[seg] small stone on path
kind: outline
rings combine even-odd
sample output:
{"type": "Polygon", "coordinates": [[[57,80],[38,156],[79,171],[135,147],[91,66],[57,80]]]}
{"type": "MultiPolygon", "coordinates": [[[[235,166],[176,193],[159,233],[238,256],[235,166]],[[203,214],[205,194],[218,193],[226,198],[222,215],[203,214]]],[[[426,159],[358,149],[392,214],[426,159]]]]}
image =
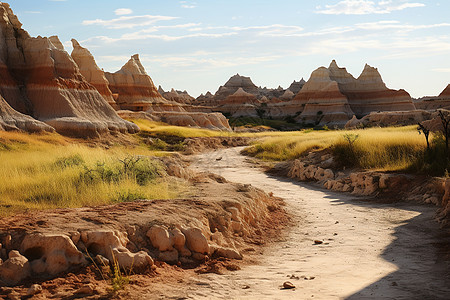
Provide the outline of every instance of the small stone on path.
{"type": "Polygon", "coordinates": [[[291,283],[292,282],[287,281],[283,283],[283,289],[294,289],[295,287],[296,286],[291,283]]]}

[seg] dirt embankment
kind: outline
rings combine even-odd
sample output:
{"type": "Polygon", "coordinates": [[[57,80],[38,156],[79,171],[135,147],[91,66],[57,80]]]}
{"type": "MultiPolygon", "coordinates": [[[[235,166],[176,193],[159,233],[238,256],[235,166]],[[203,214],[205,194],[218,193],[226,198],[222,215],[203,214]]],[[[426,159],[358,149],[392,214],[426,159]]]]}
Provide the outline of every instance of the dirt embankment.
{"type": "Polygon", "coordinates": [[[281,200],[249,185],[230,183],[222,177],[205,173],[193,173],[185,168],[185,164],[175,157],[163,159],[170,175],[180,177],[180,184],[189,185],[189,190],[183,198],[172,200],[144,200],[107,206],[32,212],[18,215],[0,220],[0,286],[16,286],[12,288],[0,288],[0,297],[21,297],[35,293],[43,297],[69,297],[75,294],[95,297],[113,296],[111,281],[114,277],[110,271],[115,261],[127,272],[141,274],[130,276],[132,287],[118,293],[126,298],[138,298],[138,290],[151,282],[155,290],[164,289],[164,280],[160,276],[169,276],[180,280],[186,276],[193,276],[194,272],[212,272],[219,273],[226,269],[235,270],[240,268],[234,261],[240,260],[257,251],[258,247],[279,233],[280,229],[289,222],[281,200]],[[30,286],[36,283],[40,286],[34,292],[30,286]]]}
{"type": "Polygon", "coordinates": [[[395,173],[387,173],[372,171],[365,171],[341,168],[334,160],[332,155],[327,149],[322,151],[312,152],[307,156],[301,159],[280,163],[268,170],[268,172],[296,179],[305,182],[315,182],[327,189],[333,191],[350,193],[354,195],[367,196],[375,198],[379,201],[388,202],[397,202],[402,201],[407,202],[429,204],[438,206],[437,219],[444,226],[450,225],[450,207],[448,199],[450,199],[450,181],[443,178],[420,175],[395,173]]]}

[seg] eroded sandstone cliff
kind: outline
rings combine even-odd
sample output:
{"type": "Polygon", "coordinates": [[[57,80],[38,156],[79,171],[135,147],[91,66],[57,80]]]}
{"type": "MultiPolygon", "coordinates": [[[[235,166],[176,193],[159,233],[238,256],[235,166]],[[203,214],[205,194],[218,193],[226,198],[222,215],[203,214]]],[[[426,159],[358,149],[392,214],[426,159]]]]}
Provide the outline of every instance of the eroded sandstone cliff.
{"type": "Polygon", "coordinates": [[[32,38],[26,31],[22,29],[22,25],[7,3],[0,3],[0,13],[2,17],[0,21],[0,93],[13,109],[46,123],[62,134],[85,137],[98,136],[103,133],[129,132],[133,133],[139,130],[137,126],[120,118],[100,94],[95,87],[88,83],[81,73],[77,65],[67,52],[61,49],[62,45],[54,38],[50,39],[43,37],[32,38]]]}

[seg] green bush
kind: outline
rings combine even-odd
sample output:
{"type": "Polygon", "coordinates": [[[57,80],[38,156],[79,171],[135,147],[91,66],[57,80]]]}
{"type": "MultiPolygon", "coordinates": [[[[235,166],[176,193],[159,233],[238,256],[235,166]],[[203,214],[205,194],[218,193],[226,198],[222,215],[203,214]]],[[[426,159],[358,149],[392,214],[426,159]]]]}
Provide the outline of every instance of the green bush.
{"type": "Polygon", "coordinates": [[[112,182],[116,183],[126,179],[134,179],[136,183],[142,186],[155,179],[164,175],[164,168],[158,161],[150,159],[146,157],[135,156],[131,156],[123,159],[107,163],[105,162],[98,162],[92,169],[84,165],[84,172],[81,173],[80,177],[80,181],[84,183],[89,184],[100,181],[111,183],[112,182]]]}

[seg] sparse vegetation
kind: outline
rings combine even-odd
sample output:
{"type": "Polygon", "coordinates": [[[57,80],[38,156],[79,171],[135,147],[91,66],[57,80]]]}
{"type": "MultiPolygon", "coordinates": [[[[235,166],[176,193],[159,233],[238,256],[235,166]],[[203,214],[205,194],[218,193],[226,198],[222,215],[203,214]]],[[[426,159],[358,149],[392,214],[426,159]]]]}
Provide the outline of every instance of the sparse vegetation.
{"type": "Polygon", "coordinates": [[[5,216],[29,210],[63,207],[79,207],[89,205],[99,205],[139,199],[166,199],[176,197],[185,186],[165,176],[163,166],[154,160],[147,157],[160,154],[138,144],[132,147],[113,146],[108,149],[98,146],[84,145],[82,141],[71,140],[55,134],[33,135],[22,133],[0,132],[0,141],[7,146],[0,149],[0,182],[0,215],[5,216]]]}
{"type": "Polygon", "coordinates": [[[280,161],[298,158],[312,150],[329,149],[333,151],[336,160],[344,166],[356,166],[364,169],[388,171],[408,170],[423,171],[428,171],[425,159],[426,141],[418,134],[415,125],[406,127],[375,128],[351,130],[325,131],[306,130],[294,133],[285,133],[281,136],[265,138],[244,150],[249,154],[264,159],[280,161]]]}

